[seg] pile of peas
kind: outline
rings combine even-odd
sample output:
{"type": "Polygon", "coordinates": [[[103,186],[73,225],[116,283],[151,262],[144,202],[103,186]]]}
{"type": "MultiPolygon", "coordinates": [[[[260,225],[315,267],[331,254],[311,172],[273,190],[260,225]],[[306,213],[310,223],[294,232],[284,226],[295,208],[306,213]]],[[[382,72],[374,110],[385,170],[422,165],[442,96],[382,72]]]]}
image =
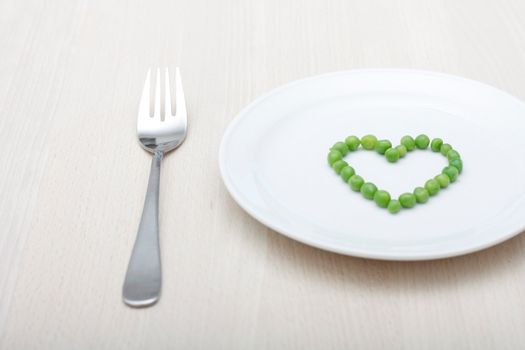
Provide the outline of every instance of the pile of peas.
{"type": "Polygon", "coordinates": [[[379,140],[373,135],[366,135],[360,139],[356,136],[349,136],[343,141],[335,143],[330,149],[328,156],[328,163],[343,180],[355,191],[361,193],[364,198],[372,200],[381,208],[386,208],[391,214],[396,214],[403,208],[411,208],[418,204],[426,203],[431,196],[437,195],[440,190],[446,188],[451,183],[456,181],[463,168],[463,164],[459,153],[441,139],[435,137],[431,142],[427,135],[421,134],[414,138],[408,135],[401,138],[400,144],[394,147],[389,140],[379,140]],[[434,152],[439,152],[448,159],[448,164],[439,175],[425,182],[424,187],[416,187],[412,193],[404,193],[394,200],[387,191],[379,189],[372,182],[367,182],[360,176],[356,174],[354,168],[342,159],[350,152],[356,151],[361,147],[366,150],[374,150],[385,157],[389,162],[394,163],[415,149],[425,150],[429,147],[434,152]]]}

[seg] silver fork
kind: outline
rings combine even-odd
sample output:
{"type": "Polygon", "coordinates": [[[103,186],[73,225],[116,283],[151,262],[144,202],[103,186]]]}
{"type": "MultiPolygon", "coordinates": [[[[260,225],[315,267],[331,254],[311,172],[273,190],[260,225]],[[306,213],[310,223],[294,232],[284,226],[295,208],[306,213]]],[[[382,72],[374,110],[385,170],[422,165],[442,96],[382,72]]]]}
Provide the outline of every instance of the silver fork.
{"type": "Polygon", "coordinates": [[[172,112],[168,69],[165,70],[164,113],[165,117],[161,121],[161,73],[159,67],[156,76],[155,100],[153,108],[153,117],[150,113],[151,107],[150,100],[151,70],[148,71],[141,99],[138,113],[137,132],[138,138],[142,147],[153,154],[152,164],[142,216],[126,275],[123,288],[123,301],[128,305],[134,307],[142,307],[151,305],[158,301],[161,288],[161,271],[158,216],[158,208],[160,173],[160,165],[165,153],[177,148],[185,139],[187,128],[187,115],[179,68],[176,68],[176,102],[176,113],[172,112]]]}

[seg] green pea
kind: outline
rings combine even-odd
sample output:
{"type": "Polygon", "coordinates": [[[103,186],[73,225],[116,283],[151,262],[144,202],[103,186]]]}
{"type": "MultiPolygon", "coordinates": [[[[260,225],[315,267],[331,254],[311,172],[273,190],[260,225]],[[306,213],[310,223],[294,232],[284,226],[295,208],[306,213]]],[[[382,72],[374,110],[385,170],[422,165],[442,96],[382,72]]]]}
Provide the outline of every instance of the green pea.
{"type": "Polygon", "coordinates": [[[338,150],[333,150],[329,152],[328,157],[328,162],[330,166],[332,166],[334,162],[335,162],[342,159],[343,156],[342,155],[338,150]]]}
{"type": "Polygon", "coordinates": [[[440,185],[438,181],[434,179],[427,180],[424,186],[430,195],[430,196],[434,196],[435,195],[439,192],[440,188],[440,185]]]}
{"type": "Polygon", "coordinates": [[[460,154],[456,151],[452,149],[447,153],[447,157],[449,161],[456,159],[460,159],[460,154]]]}
{"type": "Polygon", "coordinates": [[[462,160],[460,159],[454,159],[450,161],[449,160],[449,165],[455,167],[458,171],[460,174],[462,171],[463,166],[462,164],[462,160]]]}
{"type": "Polygon", "coordinates": [[[347,145],[343,142],[337,142],[332,146],[330,150],[338,150],[344,157],[349,151],[349,149],[347,145]]]}
{"type": "Polygon", "coordinates": [[[404,193],[399,196],[399,201],[402,207],[403,206],[405,208],[411,208],[415,206],[416,202],[416,198],[414,194],[410,193],[404,193]]]}
{"type": "Polygon", "coordinates": [[[443,144],[442,145],[440,149],[440,153],[445,156],[447,156],[447,154],[451,149],[452,151],[452,146],[449,144],[445,144],[447,143],[443,144]]]}
{"type": "Polygon", "coordinates": [[[395,214],[399,212],[400,211],[402,207],[400,202],[398,200],[392,199],[389,203],[387,209],[388,207],[388,211],[392,214],[395,214]]]}
{"type": "Polygon", "coordinates": [[[348,136],[345,140],[346,145],[347,145],[349,150],[352,151],[356,151],[361,143],[358,137],[351,135],[353,136],[348,136]]]}
{"type": "Polygon", "coordinates": [[[428,190],[422,187],[417,187],[414,191],[414,193],[417,203],[426,203],[429,199],[429,194],[428,190]]]}
{"type": "Polygon", "coordinates": [[[364,183],[361,188],[360,191],[364,198],[371,200],[373,199],[375,194],[377,190],[377,188],[373,183],[367,182],[368,183],[364,183]]]}
{"type": "Polygon", "coordinates": [[[399,159],[400,155],[400,153],[398,149],[396,148],[390,148],[385,152],[385,156],[388,161],[392,163],[394,163],[399,159]]]}
{"type": "Polygon", "coordinates": [[[450,183],[450,178],[445,174],[439,174],[434,178],[439,184],[440,188],[446,188],[450,183]]]}
{"type": "Polygon", "coordinates": [[[400,143],[406,147],[407,151],[412,151],[415,147],[415,141],[411,136],[407,135],[406,135],[401,138],[400,143]]]}
{"type": "Polygon", "coordinates": [[[407,152],[407,148],[403,145],[399,145],[395,147],[398,150],[399,154],[399,158],[403,158],[406,154],[407,152]]]}
{"type": "Polygon", "coordinates": [[[431,143],[431,150],[435,152],[439,152],[441,147],[443,144],[443,140],[439,138],[434,138],[431,143]]]}
{"type": "Polygon", "coordinates": [[[340,173],[344,167],[348,166],[348,164],[346,161],[342,160],[338,160],[332,164],[332,168],[334,169],[337,174],[341,174],[340,173]]]}
{"type": "Polygon", "coordinates": [[[446,166],[442,171],[442,173],[448,176],[450,180],[450,182],[455,182],[458,176],[459,172],[457,168],[453,166],[446,166]]]}
{"type": "Polygon", "coordinates": [[[346,166],[341,170],[340,174],[341,178],[346,182],[348,182],[349,178],[355,174],[355,170],[350,166],[346,166]]]}
{"type": "Polygon", "coordinates": [[[361,138],[361,144],[364,149],[369,150],[373,150],[375,147],[377,142],[377,138],[373,135],[366,135],[361,138]]]}
{"type": "Polygon", "coordinates": [[[389,140],[378,140],[375,146],[375,150],[380,154],[385,154],[386,150],[387,150],[393,146],[389,140]]]}
{"type": "Polygon", "coordinates": [[[375,202],[379,207],[383,208],[387,208],[391,198],[390,194],[386,191],[382,190],[377,190],[375,193],[373,198],[375,202]]]}
{"type": "Polygon", "coordinates": [[[416,147],[420,149],[425,149],[429,146],[430,140],[428,136],[424,134],[420,134],[422,135],[418,135],[415,140],[416,147]]]}
{"type": "Polygon", "coordinates": [[[357,175],[352,175],[348,181],[349,186],[350,184],[351,189],[358,192],[362,187],[364,183],[364,179],[361,176],[357,175]]]}

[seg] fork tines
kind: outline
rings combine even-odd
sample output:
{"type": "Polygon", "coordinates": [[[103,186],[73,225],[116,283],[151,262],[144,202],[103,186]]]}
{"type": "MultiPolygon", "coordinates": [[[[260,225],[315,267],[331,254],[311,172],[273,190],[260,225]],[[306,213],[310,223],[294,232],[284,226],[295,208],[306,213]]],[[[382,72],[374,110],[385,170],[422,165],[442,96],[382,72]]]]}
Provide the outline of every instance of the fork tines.
{"type": "Polygon", "coordinates": [[[164,94],[161,90],[161,69],[157,67],[156,72],[154,95],[154,104],[151,103],[151,92],[150,88],[152,83],[151,78],[151,73],[152,69],[149,69],[145,81],[139,107],[139,117],[147,117],[161,119],[161,116],[170,117],[174,116],[186,120],[186,109],[185,100],[180,73],[180,70],[177,66],[175,77],[175,103],[176,101],[175,111],[172,107],[170,83],[169,72],[168,68],[164,68],[164,94]],[[161,107],[162,99],[164,100],[164,108],[161,107]]]}

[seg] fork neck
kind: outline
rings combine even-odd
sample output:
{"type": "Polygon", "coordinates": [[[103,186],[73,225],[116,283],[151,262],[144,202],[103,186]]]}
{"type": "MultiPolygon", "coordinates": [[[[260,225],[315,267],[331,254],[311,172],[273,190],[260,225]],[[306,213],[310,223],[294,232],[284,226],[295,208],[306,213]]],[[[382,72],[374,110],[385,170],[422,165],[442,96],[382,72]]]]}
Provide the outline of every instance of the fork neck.
{"type": "Polygon", "coordinates": [[[163,159],[164,155],[164,151],[160,150],[155,150],[154,155],[153,155],[155,160],[158,162],[159,162],[163,159]]]}

